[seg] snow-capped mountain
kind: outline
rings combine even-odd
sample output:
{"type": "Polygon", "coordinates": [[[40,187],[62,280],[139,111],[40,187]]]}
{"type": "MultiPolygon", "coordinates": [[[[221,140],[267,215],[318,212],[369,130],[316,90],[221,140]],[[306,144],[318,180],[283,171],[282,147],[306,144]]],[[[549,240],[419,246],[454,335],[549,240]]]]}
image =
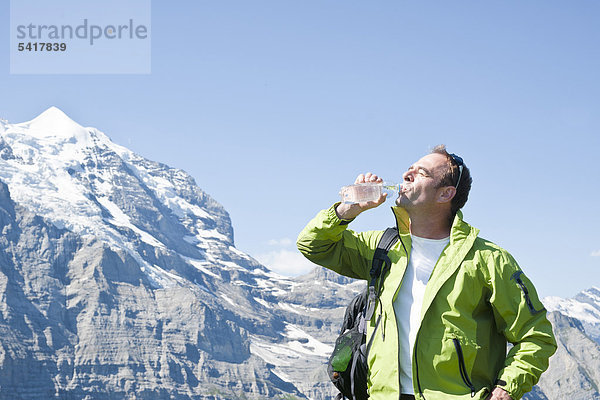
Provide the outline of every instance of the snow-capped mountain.
{"type": "Polygon", "coordinates": [[[567,299],[556,297],[546,297],[543,301],[548,311],[548,317],[553,326],[558,346],[557,352],[550,360],[550,365],[548,369],[543,375],[532,393],[528,394],[524,398],[530,400],[600,400],[600,288],[594,287],[580,293],[573,298],[567,299]]]}
{"type": "Polygon", "coordinates": [[[565,316],[580,321],[586,334],[600,345],[600,288],[594,287],[577,294],[573,299],[564,299],[557,297],[545,297],[544,303],[549,311],[559,312],[565,316]]]}
{"type": "Polygon", "coordinates": [[[324,375],[324,362],[330,351],[347,299],[362,286],[330,278],[321,268],[300,279],[288,279],[271,272],[234,246],[232,225],[225,209],[199,188],[188,173],[146,159],[115,143],[96,128],[83,128],[54,106],[31,121],[17,124],[0,121],[0,330],[0,397],[21,398],[200,398],[324,398],[334,392],[324,375]]]}
{"type": "Polygon", "coordinates": [[[157,286],[173,284],[177,277],[158,267],[156,263],[141,254],[144,247],[171,249],[187,257],[188,264],[200,270],[227,246],[233,252],[233,233],[227,213],[221,206],[197,187],[191,177],[184,172],[145,159],[123,147],[115,144],[103,133],[93,128],[84,128],[73,121],[56,107],[51,107],[33,120],[25,123],[3,126],[0,179],[9,184],[12,198],[18,203],[51,221],[54,225],[84,236],[98,238],[114,249],[125,249],[140,265],[157,286]]]}

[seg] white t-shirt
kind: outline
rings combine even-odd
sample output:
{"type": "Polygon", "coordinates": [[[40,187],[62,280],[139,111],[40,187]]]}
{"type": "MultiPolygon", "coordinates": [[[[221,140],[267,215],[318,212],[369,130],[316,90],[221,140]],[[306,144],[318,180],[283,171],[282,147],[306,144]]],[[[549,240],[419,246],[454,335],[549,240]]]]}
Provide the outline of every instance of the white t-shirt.
{"type": "Polygon", "coordinates": [[[412,378],[412,356],[414,344],[419,326],[422,304],[426,285],[437,261],[443,250],[449,242],[449,237],[437,240],[423,238],[411,235],[412,241],[410,257],[404,277],[396,299],[393,304],[397,320],[399,341],[400,382],[403,394],[414,394],[412,378]]]}

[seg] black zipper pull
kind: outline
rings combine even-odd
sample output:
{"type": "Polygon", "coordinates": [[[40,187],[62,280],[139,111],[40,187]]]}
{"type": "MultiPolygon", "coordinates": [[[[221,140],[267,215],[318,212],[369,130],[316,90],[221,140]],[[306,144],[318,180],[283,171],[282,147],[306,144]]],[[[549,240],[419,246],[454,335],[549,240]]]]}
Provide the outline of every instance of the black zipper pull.
{"type": "MultiPolygon", "coordinates": [[[[387,318],[383,320],[382,337],[382,341],[385,341],[385,336],[386,322],[387,318]]],[[[380,310],[381,316],[384,312],[383,307],[381,303],[381,300],[379,300],[380,310]]]]}

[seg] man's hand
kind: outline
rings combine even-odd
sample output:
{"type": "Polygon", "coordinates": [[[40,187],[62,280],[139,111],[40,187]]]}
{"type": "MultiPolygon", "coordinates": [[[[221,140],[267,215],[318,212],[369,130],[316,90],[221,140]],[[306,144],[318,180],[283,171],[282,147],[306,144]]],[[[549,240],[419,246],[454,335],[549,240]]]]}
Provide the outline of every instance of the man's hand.
{"type": "Polygon", "coordinates": [[[499,387],[496,387],[492,392],[487,398],[486,400],[512,400],[511,396],[506,391],[499,387]]]}
{"type": "MultiPolygon", "coordinates": [[[[377,201],[349,204],[342,203],[337,206],[336,211],[337,216],[341,219],[349,220],[354,218],[364,211],[381,205],[387,199],[387,194],[383,193],[377,201]]],[[[355,179],[355,184],[365,183],[370,182],[381,183],[384,181],[376,175],[370,173],[361,174],[355,179]]]]}

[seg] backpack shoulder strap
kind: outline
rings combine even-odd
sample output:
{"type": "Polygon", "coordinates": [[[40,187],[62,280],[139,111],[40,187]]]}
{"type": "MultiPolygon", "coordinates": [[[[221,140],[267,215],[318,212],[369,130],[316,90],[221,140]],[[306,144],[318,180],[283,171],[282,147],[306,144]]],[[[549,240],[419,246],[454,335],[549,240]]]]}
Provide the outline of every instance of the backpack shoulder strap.
{"type": "Polygon", "coordinates": [[[377,279],[381,276],[385,276],[382,273],[382,267],[385,265],[388,269],[391,264],[388,253],[391,248],[399,239],[398,231],[396,227],[390,227],[385,230],[379,241],[373,257],[371,270],[370,271],[370,278],[368,300],[365,316],[365,320],[369,321],[373,314],[375,306],[376,300],[379,294],[375,289],[377,283],[377,279]]]}
{"type": "Polygon", "coordinates": [[[390,263],[390,259],[387,255],[392,246],[396,243],[399,238],[397,228],[393,227],[386,229],[379,241],[373,257],[370,273],[371,280],[370,285],[374,286],[376,281],[381,274],[381,270],[384,263],[390,263]]]}

